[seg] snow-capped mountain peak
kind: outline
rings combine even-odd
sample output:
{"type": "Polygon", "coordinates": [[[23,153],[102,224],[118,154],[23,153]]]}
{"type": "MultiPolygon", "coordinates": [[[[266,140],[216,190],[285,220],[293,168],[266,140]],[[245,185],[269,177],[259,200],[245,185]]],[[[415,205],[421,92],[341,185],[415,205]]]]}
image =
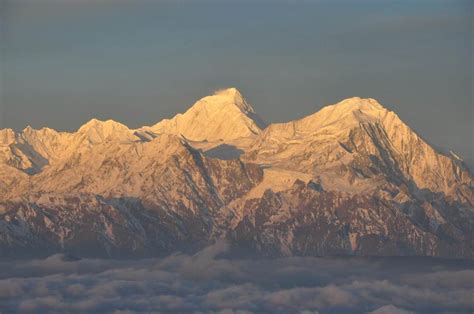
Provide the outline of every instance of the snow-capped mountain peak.
{"type": "Polygon", "coordinates": [[[337,108],[340,110],[348,109],[349,110],[354,110],[373,111],[385,109],[377,100],[372,98],[351,97],[343,100],[333,105],[328,106],[326,107],[333,108],[337,108]]]}
{"type": "Polygon", "coordinates": [[[108,133],[112,132],[115,130],[128,130],[127,126],[119,122],[110,119],[103,121],[105,120],[101,120],[94,118],[93,118],[81,126],[78,130],[78,132],[87,132],[92,129],[98,130],[101,129],[105,132],[108,133]]]}
{"type": "Polygon", "coordinates": [[[238,89],[232,87],[230,88],[218,90],[211,96],[206,97],[203,99],[210,103],[214,103],[218,104],[222,106],[231,105],[238,107],[241,111],[246,113],[250,112],[255,113],[255,111],[251,105],[247,103],[247,102],[242,95],[238,89]]]}
{"type": "Polygon", "coordinates": [[[159,133],[181,134],[190,140],[197,141],[209,141],[230,140],[259,134],[265,125],[255,112],[255,111],[238,90],[233,88],[216,91],[213,95],[207,96],[199,100],[189,109],[183,114],[179,114],[171,119],[165,119],[151,127],[152,132],[159,133]]]}
{"type": "Polygon", "coordinates": [[[116,121],[110,119],[105,121],[99,120],[94,118],[89,121],[80,127],[76,133],[76,137],[80,137],[82,138],[85,136],[91,144],[101,143],[108,140],[116,140],[131,141],[136,139],[132,131],[125,125],[116,121]]]}
{"type": "Polygon", "coordinates": [[[342,129],[356,125],[362,122],[371,122],[379,120],[390,112],[374,99],[368,98],[353,97],[341,101],[333,105],[326,106],[319,111],[307,117],[303,118],[300,122],[302,128],[306,127],[312,130],[336,123],[338,128],[342,129]]]}

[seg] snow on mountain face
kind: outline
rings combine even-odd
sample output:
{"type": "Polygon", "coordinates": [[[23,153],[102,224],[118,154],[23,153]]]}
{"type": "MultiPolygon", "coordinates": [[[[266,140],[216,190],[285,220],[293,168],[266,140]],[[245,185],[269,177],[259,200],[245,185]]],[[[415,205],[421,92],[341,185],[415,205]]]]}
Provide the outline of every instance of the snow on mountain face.
{"type": "Polygon", "coordinates": [[[185,113],[152,126],[133,130],[115,121],[91,120],[74,133],[60,132],[45,128],[38,130],[29,128],[17,133],[10,130],[0,130],[0,253],[12,255],[48,253],[62,251],[95,256],[102,255],[149,256],[179,250],[195,250],[223,237],[235,248],[267,255],[316,255],[335,254],[364,255],[420,255],[467,258],[474,258],[474,192],[472,175],[459,158],[438,153],[394,114],[373,99],[349,98],[297,121],[270,125],[263,129],[255,112],[236,89],[226,89],[200,100],[185,113]],[[233,156],[221,159],[223,152],[233,156]]]}
{"type": "Polygon", "coordinates": [[[271,125],[261,133],[243,158],[256,162],[275,164],[286,168],[320,175],[329,187],[337,190],[350,189],[362,192],[368,188],[373,188],[385,183],[387,179],[393,181],[412,181],[421,189],[426,188],[435,192],[442,192],[455,198],[464,197],[469,194],[468,198],[472,200],[472,177],[466,167],[459,163],[457,159],[438,153],[405,124],[399,118],[396,114],[386,109],[375,100],[356,97],[344,100],[337,104],[325,107],[316,113],[296,121],[271,125]],[[341,176],[347,176],[345,180],[340,180],[341,176]]]}
{"type": "Polygon", "coordinates": [[[85,124],[76,133],[58,132],[49,128],[43,128],[39,130],[34,129],[28,126],[21,132],[15,134],[13,131],[3,130],[0,139],[3,139],[2,144],[4,155],[3,159],[5,163],[16,165],[16,167],[28,173],[33,174],[40,173],[45,166],[65,159],[71,154],[81,150],[88,146],[108,141],[120,141],[124,142],[137,140],[137,137],[124,125],[111,120],[103,121],[93,119],[85,124]]]}
{"type": "Polygon", "coordinates": [[[80,137],[81,139],[85,139],[91,144],[95,144],[102,143],[108,141],[120,141],[124,142],[137,140],[136,136],[133,134],[134,132],[124,125],[118,122],[112,120],[102,121],[96,119],[92,119],[87,123],[82,126],[79,129],[76,134],[76,137],[80,137]]]}
{"type": "Polygon", "coordinates": [[[205,97],[196,102],[190,109],[183,114],[179,114],[170,120],[166,119],[158,123],[151,127],[152,131],[159,134],[164,133],[177,134],[181,134],[190,140],[197,141],[209,141],[230,140],[259,134],[265,125],[262,121],[256,114],[254,110],[246,101],[237,89],[232,88],[224,90],[218,91],[214,95],[205,97]]]}
{"type": "Polygon", "coordinates": [[[1,130],[0,131],[0,145],[8,145],[13,143],[15,139],[15,134],[13,130],[11,129],[3,129],[1,130]]]}

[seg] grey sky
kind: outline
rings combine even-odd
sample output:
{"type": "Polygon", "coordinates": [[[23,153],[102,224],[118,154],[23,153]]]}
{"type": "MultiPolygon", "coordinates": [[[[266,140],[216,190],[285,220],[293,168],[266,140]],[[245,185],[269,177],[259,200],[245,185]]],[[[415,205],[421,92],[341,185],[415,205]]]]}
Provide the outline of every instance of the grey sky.
{"type": "Polygon", "coordinates": [[[74,130],[91,118],[112,118],[133,127],[150,124],[183,111],[199,98],[223,87],[234,86],[240,89],[261,116],[268,122],[288,121],[315,112],[323,106],[351,96],[372,97],[394,111],[422,136],[437,147],[455,151],[473,165],[473,1],[169,1],[3,0],[1,8],[1,87],[0,128],[9,127],[19,130],[29,124],[37,128],[47,126],[61,130],[74,130]]]}

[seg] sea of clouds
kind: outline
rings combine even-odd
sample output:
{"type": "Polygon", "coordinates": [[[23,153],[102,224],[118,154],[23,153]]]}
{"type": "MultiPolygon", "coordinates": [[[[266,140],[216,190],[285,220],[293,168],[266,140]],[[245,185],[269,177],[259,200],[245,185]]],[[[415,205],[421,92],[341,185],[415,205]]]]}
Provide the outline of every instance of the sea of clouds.
{"type": "Polygon", "coordinates": [[[131,312],[226,313],[280,313],[372,312],[376,313],[445,312],[461,312],[472,313],[474,309],[474,265],[470,262],[407,258],[326,258],[296,257],[265,259],[239,259],[226,257],[226,243],[219,243],[201,251],[194,255],[176,254],[163,258],[135,260],[75,259],[59,254],[43,259],[0,262],[0,313],[23,312],[89,313],[96,312],[127,313],[131,312]]]}

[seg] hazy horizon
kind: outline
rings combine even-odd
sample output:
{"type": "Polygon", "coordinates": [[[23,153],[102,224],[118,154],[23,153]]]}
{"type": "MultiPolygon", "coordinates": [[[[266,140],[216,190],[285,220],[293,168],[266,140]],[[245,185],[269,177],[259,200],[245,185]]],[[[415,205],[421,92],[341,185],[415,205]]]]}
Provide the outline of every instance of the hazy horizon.
{"type": "Polygon", "coordinates": [[[353,96],[375,98],[386,107],[394,111],[421,136],[437,147],[447,151],[452,150],[465,159],[470,166],[474,165],[473,150],[472,37],[473,3],[469,1],[381,1],[280,1],[271,3],[266,1],[181,1],[52,1],[6,0],[1,11],[1,49],[2,53],[0,127],[20,130],[29,125],[36,128],[45,126],[60,130],[73,131],[92,118],[117,120],[131,127],[149,125],[184,111],[200,98],[220,88],[233,86],[239,89],[263,119],[270,123],[290,121],[310,114],[325,106],[353,96]]]}

